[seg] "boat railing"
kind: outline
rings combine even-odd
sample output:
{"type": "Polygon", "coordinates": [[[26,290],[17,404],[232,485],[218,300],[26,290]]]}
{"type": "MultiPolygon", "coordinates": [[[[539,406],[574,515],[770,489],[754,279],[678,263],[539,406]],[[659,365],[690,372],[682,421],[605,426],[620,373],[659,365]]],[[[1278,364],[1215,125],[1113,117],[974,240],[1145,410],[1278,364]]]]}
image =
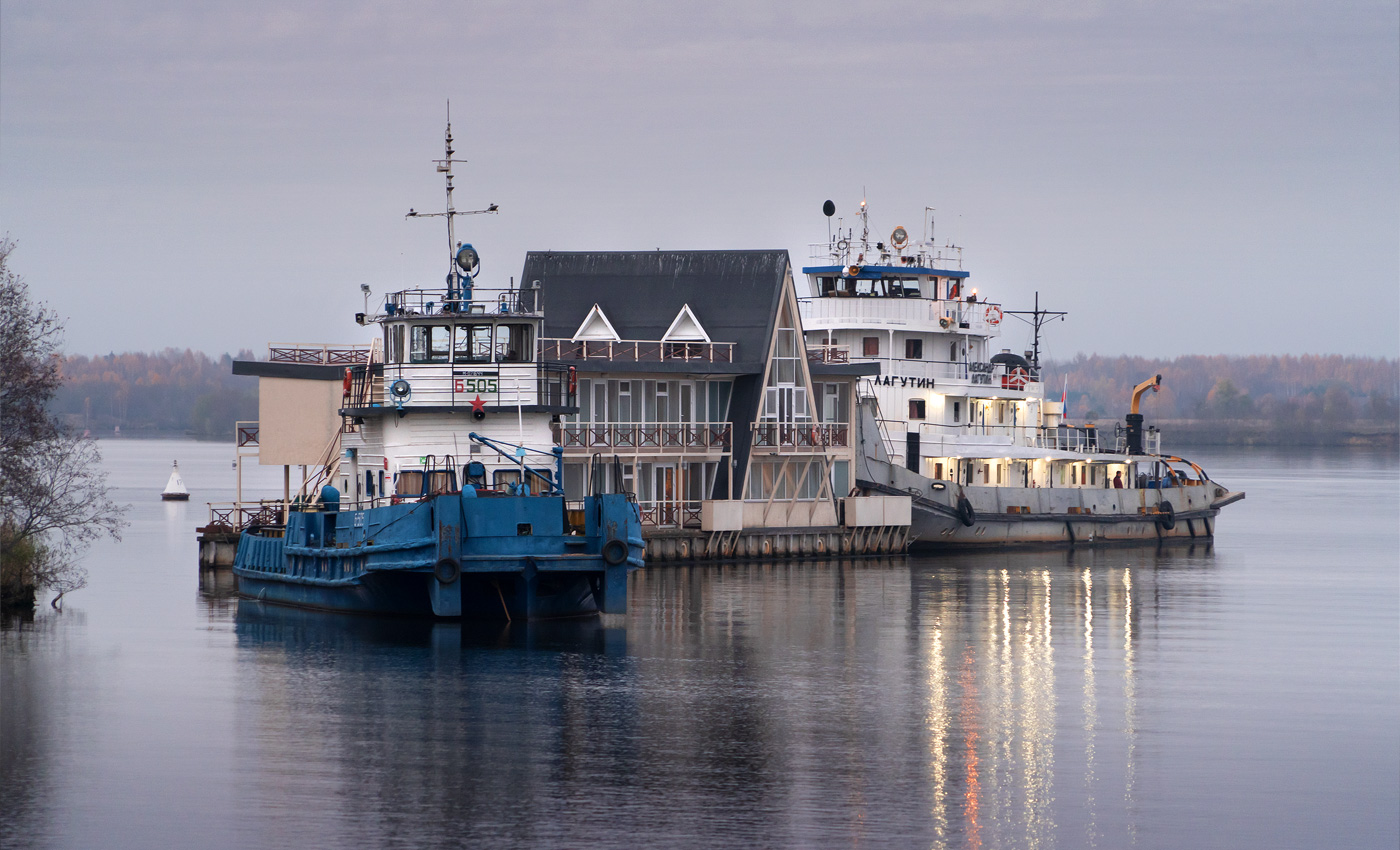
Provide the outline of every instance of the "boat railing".
{"type": "Polygon", "coordinates": [[[382,312],[371,318],[375,319],[400,316],[449,316],[481,314],[536,316],[542,313],[542,301],[540,290],[531,288],[496,289],[472,286],[466,293],[450,293],[445,289],[411,289],[388,293],[382,305],[382,312]]]}
{"type": "MultiPolygon", "coordinates": [[[[1016,425],[968,423],[961,424],[917,423],[921,440],[927,443],[949,442],[962,445],[990,447],[998,445],[1085,453],[1124,454],[1126,450],[1126,435],[1120,425],[1110,429],[1101,429],[1093,425],[1076,426],[1062,425],[1051,427],[1016,425]]],[[[1144,451],[1149,454],[1160,453],[1160,432],[1150,427],[1144,434],[1144,451]]],[[[907,429],[914,423],[903,420],[889,420],[881,423],[893,434],[907,429]]],[[[955,452],[959,450],[958,446],[944,446],[941,450],[955,452]]]]}
{"type": "Polygon", "coordinates": [[[627,448],[644,450],[651,449],[664,450],[669,449],[730,450],[732,426],[729,422],[663,423],[565,422],[556,427],[556,444],[566,449],[627,448]]]}
{"type": "Polygon", "coordinates": [[[806,449],[820,451],[830,448],[844,448],[850,445],[850,425],[846,423],[798,422],[793,423],[759,422],[751,426],[753,448],[778,448],[791,450],[806,449]]]}
{"type": "Polygon", "coordinates": [[[809,243],[809,259],[825,261],[833,265],[847,265],[853,261],[853,257],[864,256],[863,263],[885,265],[916,265],[924,267],[962,270],[962,247],[952,245],[938,246],[923,242],[913,243],[901,251],[882,250],[867,242],[853,241],[843,249],[841,241],[830,241],[823,243],[809,243]]]}
{"type": "Polygon", "coordinates": [[[349,366],[371,362],[372,344],[333,344],[269,343],[269,362],[321,365],[342,365],[349,366]]]}
{"type": "Polygon", "coordinates": [[[799,299],[803,320],[809,330],[815,325],[850,328],[891,326],[901,330],[965,331],[988,336],[999,333],[999,327],[1005,320],[1001,305],[993,302],[960,300],[939,300],[917,297],[881,296],[870,294],[856,294],[839,296],[808,297],[799,299]]]}
{"type": "Polygon", "coordinates": [[[593,360],[615,362],[652,362],[675,361],[717,362],[733,363],[735,343],[729,342],[677,342],[653,340],[574,340],[558,338],[544,338],[539,341],[540,359],[571,362],[593,360]]]}

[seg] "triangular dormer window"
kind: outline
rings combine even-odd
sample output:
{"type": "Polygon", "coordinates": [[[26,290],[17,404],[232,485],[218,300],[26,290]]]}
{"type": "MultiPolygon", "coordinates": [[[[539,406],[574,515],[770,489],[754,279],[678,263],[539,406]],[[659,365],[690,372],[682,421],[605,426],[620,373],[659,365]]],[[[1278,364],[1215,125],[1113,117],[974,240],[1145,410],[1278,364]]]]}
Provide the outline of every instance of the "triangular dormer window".
{"type": "Polygon", "coordinates": [[[663,342],[711,342],[709,335],[704,329],[687,303],[683,305],[676,317],[662,338],[663,342]]]}
{"type": "Polygon", "coordinates": [[[584,341],[608,341],[617,342],[621,339],[599,305],[595,303],[582,323],[572,338],[573,342],[584,341]]]}

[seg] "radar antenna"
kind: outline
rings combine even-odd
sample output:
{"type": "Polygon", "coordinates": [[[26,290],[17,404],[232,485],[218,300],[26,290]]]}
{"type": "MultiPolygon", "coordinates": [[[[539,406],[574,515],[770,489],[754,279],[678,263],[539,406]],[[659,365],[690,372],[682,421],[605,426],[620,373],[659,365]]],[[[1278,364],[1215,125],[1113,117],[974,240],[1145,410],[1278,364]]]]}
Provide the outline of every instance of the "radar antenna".
{"type": "Polygon", "coordinates": [[[1031,360],[1033,368],[1040,369],[1039,353],[1041,329],[1044,324],[1054,318],[1059,318],[1062,322],[1068,313],[1043,310],[1039,308],[1038,290],[1035,294],[1034,308],[1032,311],[1015,311],[1007,310],[1004,314],[1013,316],[1031,325],[1033,329],[1033,347],[1031,360]]]}

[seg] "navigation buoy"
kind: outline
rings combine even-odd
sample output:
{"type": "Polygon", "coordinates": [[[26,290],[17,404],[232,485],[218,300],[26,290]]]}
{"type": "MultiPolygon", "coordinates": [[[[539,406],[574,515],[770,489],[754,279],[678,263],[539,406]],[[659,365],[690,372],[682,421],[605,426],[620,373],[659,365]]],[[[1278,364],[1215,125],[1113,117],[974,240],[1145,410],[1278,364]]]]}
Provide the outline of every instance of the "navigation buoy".
{"type": "Polygon", "coordinates": [[[178,470],[178,461],[174,461],[170,477],[161,497],[163,501],[188,501],[190,494],[186,488],[178,470]]]}

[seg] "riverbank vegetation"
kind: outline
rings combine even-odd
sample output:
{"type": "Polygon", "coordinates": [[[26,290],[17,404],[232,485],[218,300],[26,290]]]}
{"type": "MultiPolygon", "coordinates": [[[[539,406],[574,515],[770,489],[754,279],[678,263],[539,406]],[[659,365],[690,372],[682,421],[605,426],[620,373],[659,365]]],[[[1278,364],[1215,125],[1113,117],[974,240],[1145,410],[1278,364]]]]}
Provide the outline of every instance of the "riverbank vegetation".
{"type": "Polygon", "coordinates": [[[1149,424],[1160,425],[1175,444],[1400,445],[1400,360],[1332,355],[1274,356],[1186,356],[1169,360],[1134,357],[1080,356],[1068,361],[1046,361],[1044,372],[1047,398],[1066,397],[1067,416],[1072,422],[1098,422],[1101,426],[1123,418],[1134,385],[1158,373],[1164,378],[1159,393],[1145,397],[1142,408],[1149,424]]]}
{"type": "Polygon", "coordinates": [[[33,611],[37,590],[57,591],[56,600],[87,583],[80,556],[90,543],[103,536],[119,537],[125,510],[110,499],[96,442],[64,425],[49,406],[62,384],[61,361],[57,353],[63,328],[53,311],[30,300],[27,283],[8,266],[14,242],[0,239],[0,612],[33,611]]]}

